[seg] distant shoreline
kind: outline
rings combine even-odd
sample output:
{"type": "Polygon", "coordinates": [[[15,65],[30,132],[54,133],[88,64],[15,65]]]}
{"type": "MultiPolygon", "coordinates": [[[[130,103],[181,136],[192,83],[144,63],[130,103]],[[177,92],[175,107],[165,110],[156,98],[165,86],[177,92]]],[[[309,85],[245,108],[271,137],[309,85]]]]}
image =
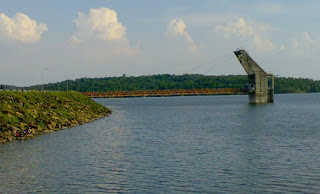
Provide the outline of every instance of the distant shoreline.
{"type": "MultiPolygon", "coordinates": [[[[157,75],[127,76],[125,75],[117,77],[87,78],[80,78],[73,80],[65,80],[60,82],[44,84],[44,89],[54,91],[71,91],[85,92],[128,91],[151,90],[168,90],[191,89],[202,89],[209,88],[213,89],[222,88],[243,89],[248,82],[248,75],[226,75],[218,76],[212,75],[190,74],[177,75],[165,74],[159,74],[157,75]]],[[[320,81],[306,78],[297,78],[275,77],[275,94],[284,93],[307,93],[320,92],[320,81]]],[[[32,85],[34,86],[22,87],[18,87],[8,86],[8,89],[13,89],[18,88],[18,89],[41,90],[43,85],[32,85]]]]}

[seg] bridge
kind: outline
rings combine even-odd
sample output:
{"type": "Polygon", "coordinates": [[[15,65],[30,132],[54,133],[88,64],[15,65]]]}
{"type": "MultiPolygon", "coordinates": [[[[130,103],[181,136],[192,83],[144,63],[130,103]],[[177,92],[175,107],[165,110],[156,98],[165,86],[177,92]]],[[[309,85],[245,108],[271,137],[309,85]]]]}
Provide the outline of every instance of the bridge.
{"type": "Polygon", "coordinates": [[[133,97],[154,97],[175,96],[189,96],[210,95],[242,95],[247,93],[247,89],[243,89],[221,88],[215,89],[209,88],[205,89],[182,89],[160,90],[147,90],[125,91],[118,91],[96,92],[83,92],[82,94],[92,98],[114,98],[133,97]]]}
{"type": "Polygon", "coordinates": [[[233,52],[234,53],[248,75],[248,83],[246,89],[219,88],[195,89],[183,89],[161,90],[152,90],[124,91],[117,91],[95,92],[83,92],[83,94],[92,98],[110,98],[133,97],[146,97],[169,96],[184,96],[207,95],[224,95],[249,94],[249,102],[257,104],[262,103],[273,102],[274,92],[274,78],[273,74],[269,74],[264,71],[248,54],[245,50],[238,50],[233,52]]]}

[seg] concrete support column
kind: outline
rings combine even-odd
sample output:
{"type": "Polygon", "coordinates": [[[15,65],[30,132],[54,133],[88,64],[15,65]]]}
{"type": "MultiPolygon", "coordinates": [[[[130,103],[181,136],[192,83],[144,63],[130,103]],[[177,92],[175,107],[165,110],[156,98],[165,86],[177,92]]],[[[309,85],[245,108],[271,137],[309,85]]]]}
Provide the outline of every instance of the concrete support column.
{"type": "Polygon", "coordinates": [[[249,56],[245,50],[237,50],[239,51],[234,51],[234,52],[236,56],[247,73],[248,75],[248,80],[249,102],[251,103],[262,103],[273,102],[274,86],[274,77],[272,74],[268,74],[249,56]],[[268,79],[271,75],[271,82],[269,85],[268,79]]]}

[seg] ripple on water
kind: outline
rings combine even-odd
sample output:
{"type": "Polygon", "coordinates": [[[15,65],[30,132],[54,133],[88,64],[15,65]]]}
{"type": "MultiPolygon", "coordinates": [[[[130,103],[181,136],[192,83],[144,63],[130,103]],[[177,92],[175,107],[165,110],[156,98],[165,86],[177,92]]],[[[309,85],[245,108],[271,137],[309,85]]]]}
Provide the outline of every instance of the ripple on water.
{"type": "Polygon", "coordinates": [[[306,95],[276,95],[276,103],[257,106],[247,105],[247,96],[212,96],[161,98],[99,99],[95,100],[111,108],[114,112],[110,117],[102,119],[66,130],[43,135],[27,141],[7,143],[0,146],[0,174],[1,192],[10,193],[14,192],[77,193],[90,192],[99,193],[119,192],[140,193],[178,193],[182,192],[195,193],[208,193],[223,192],[242,193],[279,192],[320,193],[320,154],[319,107],[320,98],[318,94],[306,95]]]}

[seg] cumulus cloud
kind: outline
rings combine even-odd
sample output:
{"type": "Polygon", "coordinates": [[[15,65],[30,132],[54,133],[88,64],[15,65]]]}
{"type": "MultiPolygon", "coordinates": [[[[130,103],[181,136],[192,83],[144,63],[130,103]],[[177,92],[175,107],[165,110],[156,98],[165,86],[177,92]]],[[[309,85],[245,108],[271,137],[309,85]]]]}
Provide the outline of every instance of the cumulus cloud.
{"type": "Polygon", "coordinates": [[[196,52],[197,50],[196,46],[193,40],[189,34],[186,30],[186,25],[182,20],[176,21],[178,20],[174,19],[170,21],[167,27],[167,33],[173,36],[179,36],[184,38],[187,42],[189,46],[189,50],[192,52],[196,52]]]}
{"type": "MultiPolygon", "coordinates": [[[[258,50],[263,52],[272,50],[276,48],[278,48],[271,40],[265,39],[262,36],[266,33],[271,31],[275,31],[279,30],[278,28],[274,28],[270,25],[268,24],[264,24],[251,21],[247,21],[243,18],[241,17],[236,21],[229,22],[225,25],[220,25],[215,27],[215,31],[217,32],[221,32],[225,33],[225,36],[228,37],[233,34],[241,38],[244,38],[251,39],[258,50]]],[[[283,46],[279,46],[280,50],[285,48],[283,46]]]]}
{"type": "Polygon", "coordinates": [[[320,39],[312,39],[309,34],[308,32],[303,32],[300,39],[298,40],[293,40],[293,47],[294,49],[303,48],[320,48],[320,39]]]}
{"type": "Polygon", "coordinates": [[[308,32],[303,32],[302,39],[303,44],[307,46],[320,47],[320,40],[312,39],[311,38],[308,32]]]}
{"type": "Polygon", "coordinates": [[[95,61],[96,63],[113,59],[120,57],[120,58],[125,57],[133,58],[140,54],[140,50],[139,46],[132,46],[129,40],[126,35],[126,27],[122,23],[118,21],[118,17],[117,12],[108,8],[103,7],[95,9],[90,9],[89,13],[87,14],[79,12],[78,14],[78,18],[73,21],[76,23],[77,30],[71,38],[71,49],[74,54],[82,56],[77,56],[80,60],[91,61],[95,61]]]}
{"type": "Polygon", "coordinates": [[[295,51],[294,52],[295,55],[299,55],[299,53],[310,54],[315,52],[317,51],[315,50],[320,48],[320,39],[312,39],[308,32],[304,32],[300,35],[302,36],[298,39],[294,39],[292,42],[292,46],[295,51]]]}
{"type": "Polygon", "coordinates": [[[311,36],[308,32],[302,32],[299,38],[292,39],[290,50],[289,50],[291,54],[295,57],[303,58],[309,60],[313,57],[318,55],[320,48],[320,38],[315,38],[311,36]]]}
{"type": "Polygon", "coordinates": [[[95,40],[112,41],[127,40],[126,33],[126,28],[118,21],[117,14],[114,10],[107,8],[102,7],[97,9],[90,9],[89,15],[79,12],[78,17],[75,21],[77,28],[77,32],[72,36],[71,40],[77,43],[88,40],[95,40]]]}
{"type": "Polygon", "coordinates": [[[8,41],[18,41],[26,43],[34,43],[40,41],[42,34],[47,31],[47,25],[42,23],[38,24],[35,20],[30,19],[27,15],[21,13],[17,13],[12,19],[3,13],[0,13],[0,39],[8,41]]]}

